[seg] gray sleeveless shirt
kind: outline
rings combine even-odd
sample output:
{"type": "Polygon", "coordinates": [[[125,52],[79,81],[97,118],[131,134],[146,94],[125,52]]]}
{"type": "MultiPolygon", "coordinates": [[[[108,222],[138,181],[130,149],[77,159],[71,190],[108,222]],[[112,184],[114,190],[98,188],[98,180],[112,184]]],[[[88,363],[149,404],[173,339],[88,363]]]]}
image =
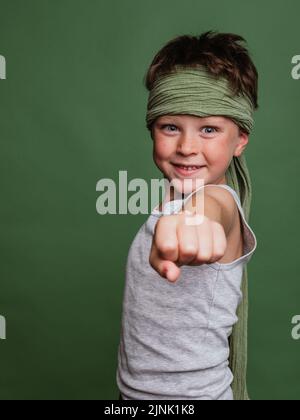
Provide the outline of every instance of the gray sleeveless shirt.
{"type": "Polygon", "coordinates": [[[146,222],[139,230],[130,247],[127,261],[120,342],[118,352],[118,364],[116,380],[124,400],[233,400],[231,386],[233,375],[229,368],[229,344],[228,339],[232,332],[232,327],[238,320],[236,314],[237,308],[242,298],[241,287],[243,268],[252,256],[257,246],[255,235],[246,221],[238,195],[232,188],[224,184],[219,185],[209,184],[224,188],[231,192],[237,204],[241,217],[244,242],[243,256],[230,263],[221,264],[217,262],[198,266],[180,266],[181,273],[176,283],[171,283],[157,273],[150,265],[149,258],[155,226],[158,220],[162,215],[178,213],[182,209],[183,200],[176,200],[165,204],[162,213],[156,207],[146,222]]]}

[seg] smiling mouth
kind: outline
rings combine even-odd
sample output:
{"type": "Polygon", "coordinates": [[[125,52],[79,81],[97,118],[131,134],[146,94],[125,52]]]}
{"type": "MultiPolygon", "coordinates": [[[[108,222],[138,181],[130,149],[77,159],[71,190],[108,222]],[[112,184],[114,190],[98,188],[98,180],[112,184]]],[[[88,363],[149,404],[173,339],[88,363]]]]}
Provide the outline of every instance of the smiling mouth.
{"type": "Polygon", "coordinates": [[[198,169],[204,166],[196,165],[187,165],[173,164],[174,166],[179,167],[185,169],[193,168],[194,169],[198,169]]]}
{"type": "Polygon", "coordinates": [[[187,175],[191,175],[195,173],[196,173],[203,168],[205,167],[203,166],[184,166],[180,165],[172,164],[175,168],[176,172],[180,174],[185,176],[187,175]]]}

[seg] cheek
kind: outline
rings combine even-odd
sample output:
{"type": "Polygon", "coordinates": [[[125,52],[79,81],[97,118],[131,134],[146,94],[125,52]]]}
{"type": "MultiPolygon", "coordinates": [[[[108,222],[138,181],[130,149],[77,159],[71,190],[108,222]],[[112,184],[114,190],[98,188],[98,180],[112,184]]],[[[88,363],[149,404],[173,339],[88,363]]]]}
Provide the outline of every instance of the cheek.
{"type": "Polygon", "coordinates": [[[227,162],[230,157],[231,150],[229,145],[227,139],[220,139],[219,137],[218,141],[214,142],[213,141],[207,144],[207,147],[205,148],[205,152],[207,160],[212,164],[222,164],[227,162]]]}
{"type": "Polygon", "coordinates": [[[172,142],[169,140],[165,140],[159,139],[161,140],[154,141],[154,152],[155,156],[159,159],[164,159],[169,158],[169,157],[174,151],[174,142],[172,142]]]}

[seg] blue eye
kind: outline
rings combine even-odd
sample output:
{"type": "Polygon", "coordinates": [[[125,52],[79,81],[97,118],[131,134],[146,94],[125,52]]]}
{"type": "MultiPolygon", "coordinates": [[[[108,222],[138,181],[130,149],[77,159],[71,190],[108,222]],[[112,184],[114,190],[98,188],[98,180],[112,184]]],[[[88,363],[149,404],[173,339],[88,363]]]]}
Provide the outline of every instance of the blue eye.
{"type": "MultiPolygon", "coordinates": [[[[218,130],[216,128],[211,126],[206,126],[208,127],[204,127],[204,129],[212,129],[216,131],[218,130]]],[[[213,132],[207,132],[207,134],[211,134],[213,132]]]]}
{"type": "MultiPolygon", "coordinates": [[[[167,131],[172,132],[174,132],[179,129],[178,128],[176,125],[172,124],[165,124],[161,125],[161,127],[162,130],[167,129],[167,131]]],[[[213,133],[218,131],[218,128],[216,127],[211,126],[207,126],[202,129],[207,130],[215,130],[213,131],[208,131],[204,134],[213,134],[213,133]]]]}
{"type": "MultiPolygon", "coordinates": [[[[178,128],[174,125],[172,124],[164,124],[166,125],[162,125],[161,128],[164,129],[170,127],[172,127],[176,129],[178,128]]],[[[169,131],[174,132],[174,130],[171,130],[169,131]]]]}

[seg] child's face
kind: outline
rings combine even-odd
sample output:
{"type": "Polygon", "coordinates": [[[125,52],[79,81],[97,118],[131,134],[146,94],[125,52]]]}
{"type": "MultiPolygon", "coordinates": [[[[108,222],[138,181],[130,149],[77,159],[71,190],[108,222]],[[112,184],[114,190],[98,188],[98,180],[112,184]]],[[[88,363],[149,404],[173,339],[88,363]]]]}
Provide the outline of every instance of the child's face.
{"type": "Polygon", "coordinates": [[[225,174],[232,160],[233,156],[240,156],[246,147],[249,137],[246,133],[240,132],[239,127],[230,118],[219,116],[201,117],[189,115],[167,115],[157,118],[153,125],[152,136],[154,144],[153,155],[154,160],[157,166],[170,182],[176,178],[179,180],[174,183],[176,190],[180,193],[188,194],[196,188],[196,179],[203,179],[205,184],[226,184],[225,174]],[[202,166],[198,170],[190,172],[183,171],[176,167],[177,164],[196,166],[202,166]],[[188,191],[182,189],[184,179],[192,179],[193,188],[188,191]]]}

